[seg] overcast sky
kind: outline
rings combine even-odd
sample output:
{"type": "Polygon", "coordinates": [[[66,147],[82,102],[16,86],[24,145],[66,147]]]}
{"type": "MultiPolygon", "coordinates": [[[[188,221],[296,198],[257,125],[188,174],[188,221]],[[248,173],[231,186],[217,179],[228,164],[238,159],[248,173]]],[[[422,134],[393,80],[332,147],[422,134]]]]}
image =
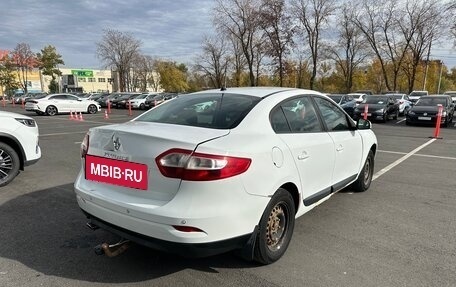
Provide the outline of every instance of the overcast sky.
{"type": "MultiPolygon", "coordinates": [[[[211,17],[211,11],[214,5],[215,0],[70,0],[1,0],[0,19],[0,50],[13,50],[18,43],[28,43],[34,52],[38,52],[46,45],[53,45],[62,56],[67,67],[76,68],[104,68],[96,56],[96,43],[100,41],[104,29],[109,28],[125,32],[131,32],[135,38],[139,39],[143,42],[142,49],[143,53],[152,56],[189,64],[193,63],[197,55],[201,50],[201,45],[204,35],[214,33],[211,17]]],[[[456,67],[456,53],[448,39],[441,39],[440,44],[435,44],[431,53],[433,57],[443,60],[448,67],[456,67]]]]}

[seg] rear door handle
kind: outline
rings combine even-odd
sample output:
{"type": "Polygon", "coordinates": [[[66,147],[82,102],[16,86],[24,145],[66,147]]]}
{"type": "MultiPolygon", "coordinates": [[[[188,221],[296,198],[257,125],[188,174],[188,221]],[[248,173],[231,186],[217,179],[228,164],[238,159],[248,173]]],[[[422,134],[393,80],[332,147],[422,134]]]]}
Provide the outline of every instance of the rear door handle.
{"type": "Polygon", "coordinates": [[[344,147],[341,145],[339,145],[336,149],[336,151],[340,151],[339,152],[344,150],[344,147]]]}

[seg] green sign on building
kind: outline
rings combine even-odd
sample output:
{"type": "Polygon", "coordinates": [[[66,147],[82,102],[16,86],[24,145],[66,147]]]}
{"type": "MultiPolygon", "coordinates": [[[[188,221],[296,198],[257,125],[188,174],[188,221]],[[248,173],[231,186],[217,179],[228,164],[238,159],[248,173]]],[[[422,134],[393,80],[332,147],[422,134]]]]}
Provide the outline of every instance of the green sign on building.
{"type": "Polygon", "coordinates": [[[71,72],[72,74],[77,76],[78,77],[93,77],[93,71],[91,70],[71,70],[71,72]]]}

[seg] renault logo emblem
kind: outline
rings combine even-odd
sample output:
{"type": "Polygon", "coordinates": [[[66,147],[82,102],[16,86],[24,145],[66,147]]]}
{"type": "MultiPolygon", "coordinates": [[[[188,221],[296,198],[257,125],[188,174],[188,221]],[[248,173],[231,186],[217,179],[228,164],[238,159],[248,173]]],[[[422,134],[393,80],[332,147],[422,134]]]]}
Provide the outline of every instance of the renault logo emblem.
{"type": "Polygon", "coordinates": [[[427,113],[424,113],[423,116],[427,116],[427,113]]]}
{"type": "Polygon", "coordinates": [[[118,137],[113,137],[113,142],[114,148],[117,152],[120,149],[121,145],[120,141],[118,137]]]}

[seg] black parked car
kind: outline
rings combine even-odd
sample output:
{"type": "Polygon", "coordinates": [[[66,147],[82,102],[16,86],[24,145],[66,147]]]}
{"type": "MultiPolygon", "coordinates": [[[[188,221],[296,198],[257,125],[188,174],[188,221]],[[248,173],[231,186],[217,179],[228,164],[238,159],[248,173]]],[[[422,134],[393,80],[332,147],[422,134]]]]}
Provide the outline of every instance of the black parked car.
{"type": "Polygon", "coordinates": [[[120,97],[113,101],[113,106],[115,106],[117,108],[127,108],[127,102],[132,99],[133,99],[138,96],[142,94],[140,93],[129,93],[131,94],[126,94],[120,97]]]}
{"type": "Polygon", "coordinates": [[[406,125],[415,124],[426,124],[435,125],[436,123],[438,111],[438,106],[441,105],[443,106],[443,110],[442,114],[441,123],[444,127],[448,127],[453,120],[455,106],[450,96],[442,95],[434,95],[430,96],[422,96],[416,103],[409,111],[406,117],[406,125]]]}
{"type": "Polygon", "coordinates": [[[363,118],[366,104],[368,107],[367,118],[371,120],[379,120],[385,122],[390,118],[397,119],[399,114],[399,105],[397,101],[393,97],[389,95],[374,95],[366,97],[364,101],[355,108],[353,118],[356,120],[360,118],[363,118]]]}
{"type": "Polygon", "coordinates": [[[340,106],[352,117],[353,117],[355,106],[356,108],[356,100],[352,97],[354,96],[343,94],[332,94],[328,96],[333,100],[340,106]]]}
{"type": "Polygon", "coordinates": [[[153,97],[146,100],[145,103],[146,108],[152,108],[164,102],[165,100],[165,94],[160,94],[153,96],[153,97]]]}

